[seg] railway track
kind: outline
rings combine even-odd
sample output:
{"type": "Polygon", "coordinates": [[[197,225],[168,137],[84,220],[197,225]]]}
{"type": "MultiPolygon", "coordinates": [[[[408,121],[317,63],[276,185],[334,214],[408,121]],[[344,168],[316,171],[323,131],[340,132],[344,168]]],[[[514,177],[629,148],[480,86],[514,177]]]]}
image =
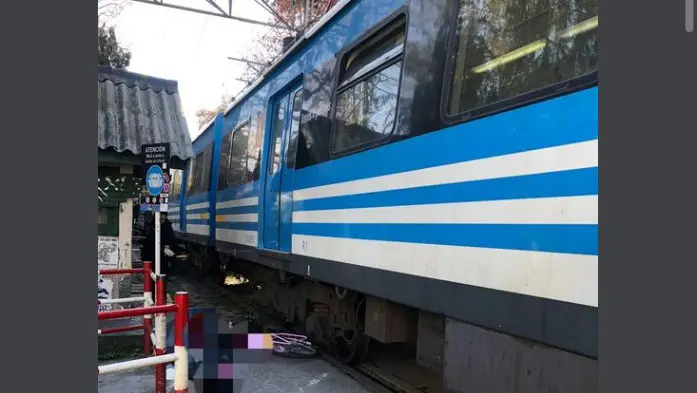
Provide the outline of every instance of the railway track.
{"type": "MultiPolygon", "coordinates": [[[[321,351],[321,358],[337,369],[355,380],[367,389],[375,393],[445,393],[446,391],[439,389],[429,389],[412,385],[389,372],[389,365],[365,362],[354,367],[342,362],[325,347],[321,351]]],[[[206,306],[221,307],[227,307],[240,311],[238,321],[245,315],[254,314],[264,326],[280,327],[284,325],[283,317],[275,313],[265,309],[254,301],[251,293],[247,294],[235,287],[222,285],[219,281],[210,276],[204,276],[191,269],[187,269],[177,276],[176,280],[184,280],[196,287],[203,287],[215,294],[216,298],[225,300],[229,304],[215,304],[206,306]]],[[[303,333],[295,329],[291,329],[298,333],[303,333]]]]}

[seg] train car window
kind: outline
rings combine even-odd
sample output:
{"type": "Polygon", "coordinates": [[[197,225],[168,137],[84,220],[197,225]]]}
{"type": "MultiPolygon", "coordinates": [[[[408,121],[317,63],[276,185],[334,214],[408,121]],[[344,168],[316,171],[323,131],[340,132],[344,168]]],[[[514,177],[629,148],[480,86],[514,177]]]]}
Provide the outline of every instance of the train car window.
{"type": "Polygon", "coordinates": [[[241,184],[247,181],[247,151],[249,135],[249,124],[248,122],[243,125],[233,132],[232,143],[228,181],[229,186],[241,184]]]}
{"type": "Polygon", "coordinates": [[[171,182],[171,190],[169,200],[171,202],[177,202],[181,193],[182,178],[183,172],[178,169],[172,169],[170,171],[172,175],[171,182]]]}
{"type": "Polygon", "coordinates": [[[254,127],[253,128],[250,122],[250,128],[247,155],[248,153],[247,164],[247,175],[248,181],[255,181],[259,179],[260,175],[261,151],[263,135],[264,135],[264,112],[258,112],[254,127]]]}
{"type": "Polygon", "coordinates": [[[598,49],[598,0],[532,0],[523,2],[515,0],[460,0],[452,68],[446,114],[451,115],[471,115],[506,103],[510,100],[521,100],[526,93],[538,95],[546,88],[558,90],[571,81],[593,73],[597,69],[598,49]]]}
{"type": "Polygon", "coordinates": [[[285,117],[287,109],[288,101],[287,97],[284,97],[283,100],[278,103],[275,108],[273,122],[271,145],[271,154],[272,154],[269,167],[269,174],[272,175],[276,173],[280,167],[281,153],[281,146],[282,148],[281,138],[284,126],[285,117]]]}
{"type": "Polygon", "coordinates": [[[286,167],[294,170],[297,150],[297,143],[302,111],[302,90],[299,90],[294,94],[293,101],[290,134],[286,156],[286,167]]]}
{"type": "Polygon", "coordinates": [[[232,139],[233,133],[231,132],[222,137],[221,153],[220,156],[219,168],[218,185],[217,189],[221,190],[225,189],[229,187],[228,182],[229,170],[230,164],[230,160],[232,145],[232,139]]]}
{"type": "Polygon", "coordinates": [[[202,157],[201,164],[199,171],[200,176],[198,178],[198,193],[204,193],[209,191],[211,175],[213,150],[213,145],[212,143],[206,147],[202,153],[202,157]]]}
{"type": "Polygon", "coordinates": [[[401,17],[346,54],[342,60],[342,65],[337,93],[332,140],[332,153],[337,153],[375,142],[391,134],[396,123],[398,96],[406,31],[406,18],[401,17]]]}
{"type": "Polygon", "coordinates": [[[196,166],[196,157],[190,159],[187,171],[188,175],[187,180],[187,184],[186,193],[187,197],[194,195],[194,186],[195,182],[194,181],[195,175],[194,171],[196,166]]]}

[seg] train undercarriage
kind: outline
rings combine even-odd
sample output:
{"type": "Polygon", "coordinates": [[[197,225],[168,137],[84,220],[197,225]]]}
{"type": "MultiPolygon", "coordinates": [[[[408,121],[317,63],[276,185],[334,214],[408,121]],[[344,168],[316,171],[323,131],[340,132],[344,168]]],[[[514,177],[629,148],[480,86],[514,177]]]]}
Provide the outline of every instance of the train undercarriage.
{"type": "Polygon", "coordinates": [[[527,393],[540,392],[597,393],[597,360],[520,339],[375,297],[289,273],[219,253],[212,248],[190,246],[190,260],[202,273],[215,275],[221,285],[244,282],[254,289],[255,301],[268,306],[284,317],[289,325],[299,328],[315,341],[332,349],[336,358],[389,385],[398,392],[506,392],[527,393]]]}

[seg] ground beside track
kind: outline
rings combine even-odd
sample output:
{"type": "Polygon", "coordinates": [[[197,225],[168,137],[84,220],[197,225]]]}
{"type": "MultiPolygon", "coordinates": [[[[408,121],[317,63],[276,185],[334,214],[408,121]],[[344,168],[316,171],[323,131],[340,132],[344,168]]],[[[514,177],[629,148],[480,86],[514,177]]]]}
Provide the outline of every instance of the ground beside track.
{"type": "MultiPolygon", "coordinates": [[[[248,393],[259,392],[272,393],[387,393],[391,391],[378,384],[356,371],[338,364],[331,359],[290,360],[273,356],[269,362],[262,364],[248,364],[243,372],[245,382],[243,392],[248,393]]],[[[170,275],[167,291],[171,294],[177,291],[187,291],[190,297],[190,307],[211,307],[215,309],[219,319],[225,322],[240,322],[251,311],[257,311],[244,298],[229,295],[229,291],[213,282],[209,279],[193,276],[190,271],[180,272],[170,275]]],[[[265,325],[276,325],[274,321],[262,312],[257,314],[265,325]]]]}

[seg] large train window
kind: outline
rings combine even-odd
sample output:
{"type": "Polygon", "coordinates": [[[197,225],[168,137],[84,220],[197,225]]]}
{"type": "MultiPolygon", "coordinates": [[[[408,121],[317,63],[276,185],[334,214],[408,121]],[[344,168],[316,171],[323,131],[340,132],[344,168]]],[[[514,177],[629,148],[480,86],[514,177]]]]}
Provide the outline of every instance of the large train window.
{"type": "Polygon", "coordinates": [[[247,127],[249,131],[247,153],[247,181],[250,182],[258,180],[260,176],[261,152],[263,133],[263,128],[264,124],[263,117],[260,112],[256,121],[256,127],[251,128],[251,119],[249,124],[247,127]]]}
{"type": "Polygon", "coordinates": [[[190,196],[197,195],[208,191],[210,184],[213,145],[211,143],[201,152],[197,155],[193,163],[193,178],[190,183],[192,190],[186,193],[190,196]]]}
{"type": "Polygon", "coordinates": [[[546,90],[559,91],[574,85],[572,81],[584,82],[592,76],[597,67],[598,51],[598,0],[593,0],[460,0],[454,46],[454,51],[446,113],[450,116],[459,115],[468,117],[506,105],[512,100],[523,100],[531,94],[537,96],[549,94],[546,90]]]}
{"type": "Polygon", "coordinates": [[[339,153],[373,143],[386,137],[392,133],[396,121],[398,96],[406,31],[406,18],[401,16],[345,54],[342,59],[336,98],[333,130],[331,144],[333,153],[339,153]]]}
{"type": "Polygon", "coordinates": [[[248,162],[247,152],[250,126],[248,121],[233,132],[229,171],[228,174],[228,186],[237,185],[246,182],[248,178],[247,173],[247,160],[248,162]]]}
{"type": "Polygon", "coordinates": [[[233,131],[222,137],[221,153],[220,156],[219,167],[218,186],[218,190],[222,190],[228,188],[229,186],[228,182],[229,176],[230,159],[231,155],[232,143],[233,131]]]}

